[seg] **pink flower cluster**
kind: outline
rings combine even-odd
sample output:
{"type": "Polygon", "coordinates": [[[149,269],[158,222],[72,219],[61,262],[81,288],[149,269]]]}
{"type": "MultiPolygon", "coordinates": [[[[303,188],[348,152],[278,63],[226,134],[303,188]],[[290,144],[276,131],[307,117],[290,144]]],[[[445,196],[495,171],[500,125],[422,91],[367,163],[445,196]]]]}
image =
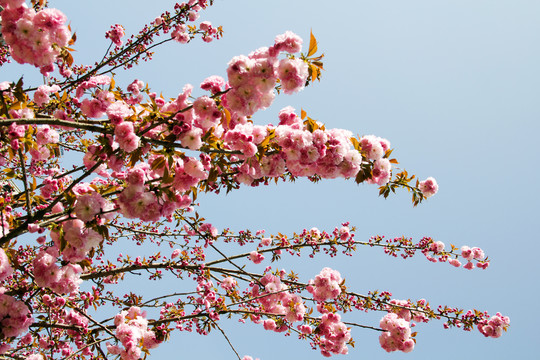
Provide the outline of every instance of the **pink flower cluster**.
{"type": "Polygon", "coordinates": [[[44,85],[40,85],[34,94],[34,102],[37,106],[41,106],[49,102],[50,98],[49,95],[52,93],[59,92],[61,88],[57,85],[50,86],[44,85]]]}
{"type": "Polygon", "coordinates": [[[204,32],[202,39],[203,41],[208,43],[213,41],[214,38],[219,39],[219,36],[218,29],[212,26],[211,22],[207,21],[204,21],[199,24],[199,29],[204,32]]]}
{"type": "MultiPolygon", "coordinates": [[[[87,80],[80,82],[76,89],[76,98],[78,99],[83,95],[85,91],[90,89],[95,88],[101,85],[106,85],[110,84],[111,80],[109,76],[105,75],[101,75],[97,76],[93,76],[91,77],[87,80]]],[[[129,90],[129,85],[128,87],[128,92],[129,90]]]]}
{"type": "Polygon", "coordinates": [[[378,160],[383,158],[386,152],[386,151],[390,149],[390,142],[386,139],[378,137],[374,135],[366,135],[361,138],[359,142],[363,152],[365,152],[368,159],[373,160],[378,160]]]}
{"type": "Polygon", "coordinates": [[[13,269],[10,264],[9,260],[5,252],[1,247],[0,250],[0,281],[3,281],[13,273],[13,269]]]}
{"type": "Polygon", "coordinates": [[[89,118],[98,118],[102,116],[106,111],[108,107],[114,100],[114,95],[107,91],[103,90],[101,91],[97,91],[95,97],[91,99],[84,99],[80,105],[80,107],[82,114],[89,118]]]}
{"type": "Polygon", "coordinates": [[[29,326],[33,323],[33,319],[29,310],[25,303],[16,299],[11,296],[2,293],[0,296],[0,333],[7,338],[18,336],[24,332],[28,331],[29,326]]]}
{"type": "Polygon", "coordinates": [[[229,62],[227,71],[229,84],[231,88],[228,93],[224,96],[226,107],[239,116],[250,116],[258,110],[267,108],[272,103],[275,96],[274,89],[279,78],[281,84],[281,88],[285,93],[290,94],[299,91],[304,87],[308,74],[308,65],[302,60],[289,58],[278,60],[277,57],[280,52],[289,52],[301,49],[301,39],[290,31],[276,37],[275,44],[269,48],[262,48],[252,53],[248,56],[236,56],[229,62]]]}
{"type": "Polygon", "coordinates": [[[388,302],[391,304],[399,306],[397,307],[392,307],[391,305],[387,305],[387,310],[396,314],[400,318],[410,322],[412,320],[419,322],[428,322],[428,319],[424,313],[418,311],[410,310],[408,309],[413,305],[407,300],[403,300],[393,299],[388,302]]]}
{"type": "Polygon", "coordinates": [[[319,340],[319,345],[322,356],[329,357],[333,354],[348,354],[348,349],[347,344],[351,338],[350,329],[342,322],[339,314],[333,313],[327,313],[322,316],[318,328],[318,332],[321,337],[319,340]]]}
{"type": "Polygon", "coordinates": [[[493,316],[488,320],[486,320],[478,324],[478,328],[481,333],[486,337],[497,338],[501,336],[503,331],[505,331],[510,323],[509,317],[501,315],[502,314],[498,313],[493,316]]]}
{"type": "Polygon", "coordinates": [[[53,144],[58,143],[59,139],[59,135],[57,131],[53,129],[51,129],[49,125],[43,125],[38,128],[36,134],[36,142],[38,146],[42,146],[48,144],[53,144]]]}
{"type": "Polygon", "coordinates": [[[248,256],[251,261],[256,264],[260,264],[264,259],[265,257],[261,254],[256,251],[251,251],[253,252],[250,252],[249,256],[248,256]]]}
{"type": "Polygon", "coordinates": [[[104,37],[109,39],[114,43],[117,48],[121,46],[122,44],[122,38],[125,34],[125,30],[123,26],[119,24],[116,24],[111,26],[111,30],[107,31],[104,37]]]}
{"type": "Polygon", "coordinates": [[[158,201],[158,199],[154,192],[147,190],[144,185],[133,185],[129,184],[118,197],[117,202],[120,208],[119,209],[120,213],[128,218],[138,218],[144,221],[158,221],[161,216],[161,212],[162,208],[158,201]]]}
{"type": "Polygon", "coordinates": [[[287,170],[295,176],[309,176],[318,175],[324,178],[353,177],[359,172],[362,161],[362,155],[352,147],[351,139],[352,135],[349,131],[341,129],[317,129],[311,133],[291,107],[285,107],[279,114],[280,122],[278,126],[269,125],[265,127],[254,125],[250,123],[237,124],[223,135],[224,143],[232,150],[238,150],[243,152],[243,157],[248,157],[238,169],[237,181],[250,185],[256,180],[265,177],[279,177],[287,170]],[[281,147],[281,151],[263,157],[259,160],[254,157],[257,151],[257,145],[261,144],[272,131],[274,135],[272,141],[281,147]]]}
{"type": "Polygon", "coordinates": [[[223,289],[228,290],[232,290],[237,284],[237,283],[232,277],[228,276],[227,277],[223,279],[220,283],[220,285],[223,289]]]}
{"type": "MultiPolygon", "coordinates": [[[[462,263],[457,258],[450,258],[448,253],[444,254],[445,250],[445,244],[440,241],[432,242],[422,250],[422,252],[430,262],[447,262],[455,267],[461,267],[462,263]],[[438,259],[431,255],[440,255],[438,259]]],[[[481,269],[485,269],[489,266],[489,262],[485,256],[483,250],[477,247],[471,248],[467,246],[462,246],[460,250],[461,252],[460,256],[468,262],[462,267],[469,270],[476,268],[473,260],[476,260],[476,267],[481,269]]],[[[433,241],[430,239],[425,237],[429,241],[433,241]]]]}
{"type": "Polygon", "coordinates": [[[461,255],[467,262],[463,267],[471,271],[474,267],[472,260],[477,260],[476,267],[483,269],[486,269],[489,265],[489,261],[485,260],[485,255],[483,250],[477,247],[471,248],[467,246],[462,246],[460,250],[461,250],[461,255]]]}
{"type": "Polygon", "coordinates": [[[386,158],[384,158],[386,151],[390,149],[390,142],[386,139],[372,135],[362,136],[359,142],[363,152],[366,154],[367,158],[374,161],[374,166],[372,170],[372,178],[367,180],[368,183],[382,185],[386,184],[390,180],[391,174],[391,162],[386,158]]]}
{"type": "MultiPolygon", "coordinates": [[[[68,325],[74,325],[82,330],[67,330],[68,334],[72,337],[77,347],[82,350],[84,354],[88,355],[88,351],[85,351],[85,343],[83,338],[83,334],[87,333],[89,320],[83,314],[71,309],[68,313],[65,309],[60,311],[58,322],[68,325]]],[[[73,353],[72,347],[65,343],[61,351],[63,356],[67,357],[73,353]]],[[[57,297],[54,305],[65,303],[64,297],[57,297]]],[[[46,306],[51,306],[50,302],[43,301],[46,306]]]]}
{"type": "Polygon", "coordinates": [[[131,307],[128,311],[123,311],[115,316],[114,321],[116,328],[116,338],[122,343],[123,347],[107,343],[107,348],[108,352],[114,355],[120,355],[121,359],[126,360],[136,360],[140,359],[143,350],[156,348],[161,343],[156,338],[155,333],[148,329],[148,321],[146,318],[146,313],[138,307],[131,307]]]}
{"type": "MultiPolygon", "coordinates": [[[[255,298],[261,296],[258,300],[266,312],[278,315],[284,315],[286,320],[290,322],[302,321],[304,317],[306,309],[302,299],[296,294],[287,291],[287,286],[281,282],[280,278],[272,274],[267,274],[261,278],[260,282],[264,287],[264,291],[259,292],[259,285],[253,285],[252,294],[255,298]]],[[[277,327],[274,320],[270,319],[264,322],[264,329],[271,330],[279,332],[287,329],[287,325],[284,324],[283,327],[277,327]]]]}
{"type": "Polygon", "coordinates": [[[174,188],[180,192],[184,192],[188,190],[193,186],[199,183],[200,181],[208,178],[209,164],[191,157],[186,157],[183,161],[181,160],[178,161],[175,168],[175,175],[173,185],[174,188]]]}
{"type": "Polygon", "coordinates": [[[114,133],[115,135],[115,140],[118,144],[121,149],[129,153],[133,152],[135,150],[139,147],[140,137],[136,135],[133,123],[128,121],[124,121],[116,125],[114,133]]]}
{"type": "Polygon", "coordinates": [[[184,24],[179,24],[174,27],[172,32],[171,33],[171,38],[176,41],[180,43],[184,44],[189,42],[191,38],[186,25],[184,24]]]}
{"type": "Polygon", "coordinates": [[[30,355],[25,359],[30,360],[44,360],[43,355],[39,354],[32,354],[30,355]]]}
{"type": "Polygon", "coordinates": [[[322,302],[328,299],[336,299],[341,293],[341,289],[340,285],[342,281],[341,274],[337,271],[327,267],[325,267],[315,278],[315,280],[310,280],[307,289],[307,291],[313,295],[314,300],[322,302]]]}
{"type": "Polygon", "coordinates": [[[82,268],[77,264],[68,264],[60,268],[55,264],[58,256],[58,251],[55,247],[51,247],[46,250],[42,250],[37,254],[32,263],[33,264],[35,281],[38,286],[47,287],[60,294],[76,293],[79,289],[79,285],[82,281],[80,278],[80,273],[82,273],[82,268]]]}
{"type": "Polygon", "coordinates": [[[173,186],[179,192],[173,201],[166,196],[158,199],[154,192],[148,190],[144,182],[164,174],[151,171],[149,165],[145,163],[138,165],[127,172],[126,177],[128,184],[116,200],[119,206],[119,210],[126,218],[138,218],[144,221],[156,221],[162,217],[170,217],[175,210],[188,207],[191,203],[191,197],[179,193],[184,192],[197,183],[202,178],[206,178],[207,175],[203,166],[198,160],[191,158],[186,158],[182,164],[177,164],[173,186]]]}
{"type": "MultiPolygon", "coordinates": [[[[190,30],[195,31],[196,27],[189,28],[183,23],[175,25],[172,29],[171,34],[172,39],[180,43],[185,44],[191,40],[190,30]]],[[[206,6],[205,1],[193,0],[188,1],[190,2],[179,4],[177,2],[176,9],[187,5],[189,8],[187,19],[189,21],[196,21],[199,17],[198,12],[204,7],[206,6]]],[[[209,21],[204,21],[200,23],[199,28],[202,33],[202,40],[205,42],[211,42],[214,38],[218,39],[220,36],[218,29],[213,27],[209,21]]],[[[164,17],[157,17],[152,23],[153,25],[158,26],[164,24],[164,17]]],[[[168,31],[168,27],[164,25],[164,30],[168,31]]]]}
{"type": "Polygon", "coordinates": [[[72,34],[64,24],[67,20],[64,14],[56,9],[47,8],[36,13],[33,9],[27,7],[24,0],[1,0],[0,5],[5,9],[1,12],[2,26],[2,34],[4,41],[9,45],[11,56],[20,64],[28,63],[40,68],[41,72],[46,75],[54,70],[54,63],[60,53],[61,48],[67,46],[72,34]]]}
{"type": "MultiPolygon", "coordinates": [[[[111,202],[103,198],[99,193],[94,191],[89,192],[78,196],[74,206],[74,210],[76,217],[86,223],[95,219],[96,215],[113,210],[114,206],[111,202]]],[[[105,214],[100,216],[100,218],[111,219],[111,214],[105,214]]]]}
{"type": "Polygon", "coordinates": [[[414,348],[415,343],[411,336],[411,332],[410,323],[395,313],[389,313],[382,318],[380,322],[380,327],[385,331],[380,335],[379,340],[381,347],[388,352],[396,351],[411,352],[414,348]]]}
{"type": "MultiPolygon", "coordinates": [[[[62,222],[63,239],[67,244],[62,252],[63,259],[72,263],[76,263],[85,259],[88,252],[97,247],[104,238],[94,230],[86,227],[84,222],[78,219],[75,219],[62,222]]],[[[52,230],[51,235],[57,249],[62,249],[60,234],[52,230]]]]}

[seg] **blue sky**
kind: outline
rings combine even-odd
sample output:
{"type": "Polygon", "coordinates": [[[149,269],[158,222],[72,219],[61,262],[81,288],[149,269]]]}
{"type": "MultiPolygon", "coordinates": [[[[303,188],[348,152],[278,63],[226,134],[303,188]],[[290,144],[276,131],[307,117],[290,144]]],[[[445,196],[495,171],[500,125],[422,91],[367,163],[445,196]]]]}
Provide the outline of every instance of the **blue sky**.
{"type": "MultiPolygon", "coordinates": [[[[186,83],[199,84],[207,75],[224,75],[230,58],[272,44],[275,36],[291,29],[307,41],[311,29],[318,39],[320,51],[325,53],[322,81],[293,96],[280,95],[272,107],[254,117],[256,124],[276,123],[277,113],[286,105],[305,109],[310,116],[325,123],[327,127],[346,128],[360,135],[374,134],[389,139],[401,166],[422,179],[433,175],[441,186],[438,194],[414,209],[406,192],[384,200],[373,185],[355,185],[352,181],[332,180],[313,185],[305,181],[262,188],[245,188],[227,195],[201,197],[201,214],[218,227],[265,229],[270,233],[290,233],[315,226],[329,231],[345,220],[358,227],[357,240],[367,239],[372,235],[409,236],[417,240],[428,235],[447,244],[481,246],[492,261],[487,271],[456,269],[447,264],[432,264],[420,256],[409,260],[391,259],[375,249],[360,249],[352,259],[319,257],[311,262],[289,259],[277,266],[298,271],[306,282],[327,265],[336,269],[346,278],[349,287],[361,293],[376,289],[391,291],[397,299],[427,299],[432,303],[504,313],[511,318],[510,331],[498,339],[486,339],[478,331],[444,330],[441,323],[417,325],[417,346],[412,354],[385,353],[379,346],[377,332],[353,328],[357,348],[350,350],[349,358],[398,359],[510,358],[516,355],[532,359],[536,354],[539,285],[536,247],[539,194],[536,183],[540,173],[537,167],[540,69],[540,2],[532,0],[450,1],[417,0],[353,1],[335,3],[316,1],[281,1],[216,0],[214,6],[201,13],[201,19],[223,26],[225,33],[221,40],[208,44],[197,41],[189,45],[169,44],[157,50],[154,60],[117,77],[117,83],[125,85],[136,77],[148,83],[153,90],[174,98],[186,83]]],[[[147,1],[75,2],[50,0],[50,6],[64,10],[78,36],[76,62],[89,63],[101,58],[108,44],[103,35],[113,23],[122,23],[130,34],[174,4],[165,0],[149,9],[147,1]]],[[[228,322],[222,324],[238,351],[262,359],[323,358],[305,342],[264,331],[261,327],[228,322]]],[[[181,333],[155,351],[152,358],[234,358],[220,332],[204,337],[181,333]]],[[[23,72],[27,83],[39,84],[40,79],[30,66],[11,65],[0,69],[1,80],[14,80],[23,72]]],[[[351,320],[374,326],[383,314],[353,314],[351,320]]]]}

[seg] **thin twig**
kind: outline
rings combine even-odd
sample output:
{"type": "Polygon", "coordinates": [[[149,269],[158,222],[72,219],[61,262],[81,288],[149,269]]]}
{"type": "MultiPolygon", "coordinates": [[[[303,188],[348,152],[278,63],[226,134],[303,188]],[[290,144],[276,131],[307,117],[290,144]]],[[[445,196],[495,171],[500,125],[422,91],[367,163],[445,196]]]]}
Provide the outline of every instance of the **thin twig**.
{"type": "Polygon", "coordinates": [[[26,203],[28,214],[28,218],[30,222],[32,219],[32,215],[31,200],[28,188],[26,169],[25,166],[26,166],[26,162],[21,148],[19,147],[18,151],[22,173],[23,178],[24,190],[26,199],[26,203]]]}
{"type": "Polygon", "coordinates": [[[220,331],[228,343],[231,348],[234,352],[239,360],[241,360],[240,356],[234,347],[226,334],[222,328],[212,319],[211,320],[214,324],[220,331]]]}

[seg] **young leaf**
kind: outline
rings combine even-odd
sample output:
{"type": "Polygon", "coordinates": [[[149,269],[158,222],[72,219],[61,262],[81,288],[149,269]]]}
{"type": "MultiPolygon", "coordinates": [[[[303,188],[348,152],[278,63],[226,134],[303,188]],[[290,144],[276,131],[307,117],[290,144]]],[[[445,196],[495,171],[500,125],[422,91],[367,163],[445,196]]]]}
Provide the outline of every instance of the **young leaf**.
{"type": "Polygon", "coordinates": [[[315,54],[317,50],[317,42],[312,32],[311,31],[310,37],[310,41],[309,48],[307,56],[309,57],[315,54]]]}

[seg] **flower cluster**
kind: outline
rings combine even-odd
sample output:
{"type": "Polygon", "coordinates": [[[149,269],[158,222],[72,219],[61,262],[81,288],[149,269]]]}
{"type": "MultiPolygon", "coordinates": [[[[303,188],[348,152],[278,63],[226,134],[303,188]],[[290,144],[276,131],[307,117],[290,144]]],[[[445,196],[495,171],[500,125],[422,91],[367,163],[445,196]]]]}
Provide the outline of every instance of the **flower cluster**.
{"type": "MultiPolygon", "coordinates": [[[[430,239],[425,238],[423,240],[427,240],[427,245],[424,241],[425,247],[422,251],[428,260],[434,262],[446,262],[455,267],[461,267],[462,263],[458,259],[458,255],[452,258],[449,256],[456,248],[452,247],[452,252],[447,252],[445,249],[445,244],[439,240],[434,242],[430,239]],[[434,255],[439,256],[437,259],[434,255]]],[[[476,262],[476,268],[485,269],[489,266],[489,262],[485,256],[483,250],[477,247],[470,248],[469,246],[462,246],[459,255],[468,262],[462,267],[469,270],[475,269],[474,259],[476,262]]]]}
{"type": "Polygon", "coordinates": [[[277,56],[282,52],[301,51],[301,39],[290,31],[277,37],[273,46],[269,48],[262,48],[252,53],[248,56],[236,56],[229,62],[227,72],[229,84],[231,88],[224,98],[227,107],[238,116],[248,116],[261,109],[265,109],[272,103],[275,96],[274,89],[279,78],[282,90],[288,94],[299,91],[304,87],[308,74],[308,65],[301,59],[289,58],[278,60],[277,56]]]}
{"type": "Polygon", "coordinates": [[[309,177],[315,175],[330,179],[341,177],[348,178],[356,176],[362,163],[362,156],[356,149],[352,148],[351,132],[341,129],[329,129],[319,128],[313,131],[309,130],[308,123],[304,124],[292,107],[286,107],[280,111],[279,116],[280,122],[278,126],[269,125],[265,127],[254,125],[250,123],[238,124],[232,129],[226,132],[223,138],[226,145],[232,150],[241,151],[245,159],[242,165],[238,167],[237,181],[246,184],[251,185],[263,177],[281,177],[287,169],[292,175],[309,177]],[[258,146],[269,136],[280,150],[258,160],[255,155],[258,151],[258,146]]]}
{"type": "Polygon", "coordinates": [[[485,320],[478,324],[478,330],[486,337],[497,338],[501,336],[503,331],[505,331],[510,323],[509,317],[501,315],[500,313],[496,313],[496,315],[492,316],[489,320],[485,320]]]}
{"type": "Polygon", "coordinates": [[[69,220],[62,223],[62,234],[52,230],[51,235],[57,249],[62,249],[63,247],[62,254],[64,260],[74,263],[84,260],[87,253],[98,246],[103,239],[103,237],[93,229],[85,227],[85,223],[78,219],[69,220]],[[62,246],[62,241],[67,242],[66,247],[62,246]]]}
{"type": "Polygon", "coordinates": [[[59,92],[61,88],[57,85],[50,86],[44,85],[40,85],[34,94],[34,102],[37,106],[41,106],[49,102],[51,93],[59,92]]]}
{"type": "Polygon", "coordinates": [[[116,47],[120,47],[122,44],[122,38],[125,34],[125,30],[123,26],[119,24],[116,24],[111,26],[111,30],[107,31],[105,35],[105,37],[109,39],[114,43],[116,47]]]}
{"type": "Polygon", "coordinates": [[[41,72],[46,75],[54,70],[54,63],[59,55],[61,48],[67,46],[71,36],[69,29],[64,24],[67,19],[63,13],[56,9],[43,9],[36,13],[33,9],[27,7],[24,0],[1,0],[0,5],[5,9],[1,12],[2,26],[2,34],[3,38],[10,48],[11,56],[20,64],[28,63],[40,68],[41,72]]]}
{"type": "MultiPolygon", "coordinates": [[[[77,197],[74,207],[74,211],[77,218],[84,222],[88,222],[95,219],[96,215],[113,210],[114,206],[111,202],[102,197],[99,193],[94,191],[89,191],[91,192],[84,193],[77,197]]],[[[106,215],[101,215],[101,218],[106,219],[111,217],[106,215]]]]}
{"type": "Polygon", "coordinates": [[[77,264],[66,264],[60,268],[55,264],[58,257],[58,251],[54,246],[47,249],[40,251],[33,260],[33,272],[36,284],[42,287],[46,287],[60,294],[77,293],[79,288],[79,284],[83,281],[80,279],[81,267],[77,264]]]}
{"type": "Polygon", "coordinates": [[[9,260],[5,252],[1,247],[0,249],[0,281],[2,281],[12,274],[13,270],[13,269],[10,264],[9,260]]]}
{"type": "Polygon", "coordinates": [[[315,280],[310,280],[307,289],[307,291],[313,295],[314,300],[319,301],[325,301],[328,299],[336,299],[341,293],[341,289],[340,285],[342,281],[341,276],[339,272],[330,268],[326,267],[315,278],[315,280]]]}
{"type": "Polygon", "coordinates": [[[348,349],[347,344],[351,338],[350,329],[342,322],[339,314],[335,313],[327,313],[322,316],[318,327],[318,331],[321,337],[318,342],[322,356],[329,357],[333,354],[348,354],[348,349]]]}
{"type": "Polygon", "coordinates": [[[33,322],[33,319],[28,308],[24,302],[17,300],[13,297],[2,293],[0,293],[0,333],[7,338],[17,336],[27,331],[29,327],[33,322]]]}
{"type": "Polygon", "coordinates": [[[108,352],[114,355],[120,355],[121,359],[126,360],[139,360],[143,350],[156,348],[161,343],[156,338],[155,333],[148,329],[148,321],[146,318],[146,313],[139,308],[134,306],[125,311],[123,311],[115,316],[114,321],[116,328],[116,338],[122,343],[123,347],[107,343],[107,348],[108,352]]]}
{"type": "Polygon", "coordinates": [[[385,331],[380,335],[379,340],[381,347],[388,352],[396,351],[411,352],[414,348],[415,343],[411,336],[411,332],[410,323],[395,313],[389,313],[382,318],[380,322],[380,327],[385,331]]]}
{"type": "MultiPolygon", "coordinates": [[[[283,284],[278,276],[271,274],[267,274],[260,279],[260,283],[264,286],[264,290],[260,292],[259,285],[254,285],[251,293],[255,297],[260,297],[258,301],[266,312],[278,315],[284,315],[286,320],[290,322],[303,321],[306,309],[302,300],[298,295],[290,292],[285,284],[283,284]]],[[[283,327],[278,327],[273,319],[269,319],[264,322],[264,327],[266,330],[283,331],[287,329],[287,325],[283,324],[283,327]]]]}

